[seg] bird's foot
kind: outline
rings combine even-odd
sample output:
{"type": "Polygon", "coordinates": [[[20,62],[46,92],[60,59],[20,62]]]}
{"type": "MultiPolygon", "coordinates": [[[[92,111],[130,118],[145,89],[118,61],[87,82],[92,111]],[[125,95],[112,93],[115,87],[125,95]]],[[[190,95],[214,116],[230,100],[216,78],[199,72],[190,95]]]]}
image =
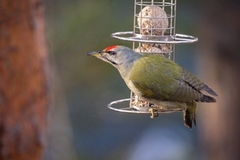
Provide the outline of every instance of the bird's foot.
{"type": "Polygon", "coordinates": [[[157,117],[158,117],[158,111],[156,109],[152,108],[150,108],[149,111],[151,115],[150,114],[150,118],[154,119],[152,118],[157,117]]]}

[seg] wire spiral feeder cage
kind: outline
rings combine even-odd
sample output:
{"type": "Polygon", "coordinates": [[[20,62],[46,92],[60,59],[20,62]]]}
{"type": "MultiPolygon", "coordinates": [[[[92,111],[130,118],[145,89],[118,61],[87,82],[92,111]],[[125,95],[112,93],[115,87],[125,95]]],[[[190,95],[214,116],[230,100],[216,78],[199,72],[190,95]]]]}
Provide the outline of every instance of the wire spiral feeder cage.
{"type": "MultiPolygon", "coordinates": [[[[174,61],[175,59],[175,44],[192,43],[198,41],[198,38],[188,35],[175,33],[176,25],[176,12],[177,0],[134,0],[134,10],[133,31],[118,32],[112,33],[112,37],[122,40],[129,41],[133,42],[132,49],[141,54],[159,54],[159,56],[164,56],[174,61]]],[[[108,108],[115,111],[129,113],[136,113],[151,114],[151,118],[158,116],[158,114],[163,113],[169,113],[181,111],[184,109],[182,108],[168,108],[156,105],[148,102],[141,99],[131,91],[130,98],[118,100],[112,102],[108,104],[108,108]],[[122,103],[129,102],[123,106],[130,106],[128,107],[122,107],[122,103]]]]}

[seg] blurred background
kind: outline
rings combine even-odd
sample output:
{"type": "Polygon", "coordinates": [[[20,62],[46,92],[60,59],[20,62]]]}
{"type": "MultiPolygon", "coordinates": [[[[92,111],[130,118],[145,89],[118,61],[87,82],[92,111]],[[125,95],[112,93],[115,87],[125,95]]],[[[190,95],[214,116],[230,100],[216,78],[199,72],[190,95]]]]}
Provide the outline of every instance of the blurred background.
{"type": "MultiPolygon", "coordinates": [[[[49,115],[49,139],[45,159],[51,160],[70,159],[79,159],[88,160],[99,159],[108,160],[112,159],[117,160],[154,160],[158,159],[165,160],[201,160],[205,158],[200,146],[201,139],[199,136],[202,116],[198,116],[206,107],[200,108],[197,114],[197,126],[191,130],[183,125],[183,113],[161,114],[158,118],[150,119],[149,115],[127,114],[112,111],[107,108],[107,104],[112,101],[129,97],[130,92],[124,83],[116,69],[108,64],[94,58],[86,56],[86,52],[97,50],[101,50],[107,46],[115,44],[121,44],[132,48],[132,42],[127,42],[115,39],[110,36],[111,33],[119,31],[131,31],[133,27],[133,0],[101,0],[101,2],[94,0],[70,0],[66,1],[60,0],[57,1],[51,0],[45,2],[47,28],[47,41],[49,48],[49,53],[53,72],[52,79],[53,92],[52,95],[52,105],[49,115]]],[[[180,0],[177,5],[177,18],[176,33],[181,33],[200,37],[199,26],[199,1],[185,0],[180,0]]],[[[197,72],[197,63],[198,43],[192,44],[176,45],[176,62],[199,76],[204,81],[211,86],[214,82],[209,82],[197,72]]],[[[216,107],[210,104],[207,107],[216,107]]]]}

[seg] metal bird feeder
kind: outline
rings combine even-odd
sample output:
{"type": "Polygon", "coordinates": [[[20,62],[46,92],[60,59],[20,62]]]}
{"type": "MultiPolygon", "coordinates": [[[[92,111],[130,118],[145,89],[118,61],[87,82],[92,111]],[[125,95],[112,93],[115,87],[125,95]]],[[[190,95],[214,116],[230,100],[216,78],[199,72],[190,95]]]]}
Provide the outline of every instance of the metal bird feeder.
{"type": "MultiPolygon", "coordinates": [[[[140,54],[159,54],[159,56],[164,56],[174,61],[175,59],[175,44],[192,43],[198,41],[198,38],[188,35],[175,33],[176,25],[176,14],[177,0],[134,0],[134,10],[133,31],[128,31],[112,33],[112,37],[122,40],[129,41],[133,42],[133,49],[140,54]]],[[[112,102],[108,104],[108,108],[115,111],[129,113],[136,113],[151,114],[151,118],[158,116],[158,114],[163,113],[170,113],[184,110],[181,108],[173,109],[167,108],[163,108],[159,106],[153,104],[140,99],[138,96],[131,92],[130,98],[126,99],[117,100],[112,102]],[[123,107],[118,104],[128,102],[129,107],[123,107]]]]}

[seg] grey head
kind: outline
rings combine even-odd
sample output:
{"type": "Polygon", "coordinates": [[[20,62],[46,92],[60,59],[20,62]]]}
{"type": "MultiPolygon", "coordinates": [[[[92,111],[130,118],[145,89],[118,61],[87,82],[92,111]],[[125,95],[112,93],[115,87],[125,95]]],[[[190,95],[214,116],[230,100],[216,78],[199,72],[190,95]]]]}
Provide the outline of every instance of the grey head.
{"type": "Polygon", "coordinates": [[[120,69],[125,68],[127,69],[131,62],[132,62],[139,58],[141,55],[137,53],[131,49],[127,47],[118,45],[113,45],[115,46],[110,46],[105,48],[104,50],[100,51],[95,51],[87,53],[87,55],[90,55],[102,60],[114,66],[115,68],[120,69]]]}

